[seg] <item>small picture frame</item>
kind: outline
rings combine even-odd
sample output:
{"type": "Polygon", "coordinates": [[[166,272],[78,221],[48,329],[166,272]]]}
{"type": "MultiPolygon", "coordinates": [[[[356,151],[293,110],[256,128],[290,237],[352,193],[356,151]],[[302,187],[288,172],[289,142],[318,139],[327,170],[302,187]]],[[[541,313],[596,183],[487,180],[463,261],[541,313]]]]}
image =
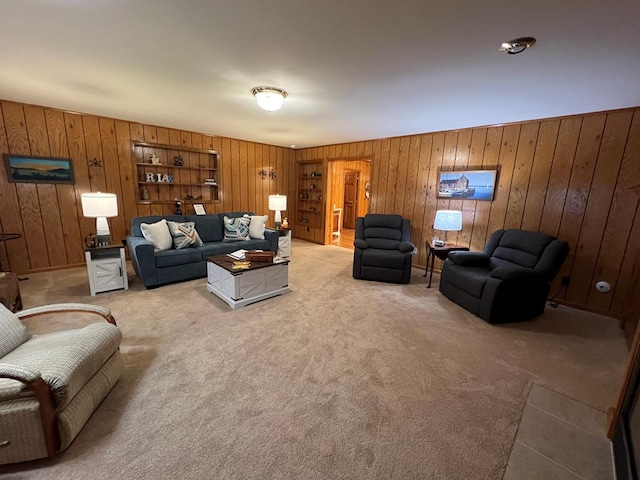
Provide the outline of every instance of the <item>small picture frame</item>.
{"type": "Polygon", "coordinates": [[[206,211],[205,208],[203,204],[193,204],[194,213],[198,215],[206,215],[206,211]]]}

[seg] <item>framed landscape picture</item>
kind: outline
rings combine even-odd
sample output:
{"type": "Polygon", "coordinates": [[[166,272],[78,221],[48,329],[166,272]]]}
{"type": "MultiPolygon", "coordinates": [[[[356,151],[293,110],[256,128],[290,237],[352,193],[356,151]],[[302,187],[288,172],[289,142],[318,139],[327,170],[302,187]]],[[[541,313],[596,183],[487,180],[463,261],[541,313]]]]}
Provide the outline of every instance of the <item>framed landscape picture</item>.
{"type": "Polygon", "coordinates": [[[437,198],[442,199],[474,200],[481,201],[492,201],[494,196],[494,192],[497,174],[497,170],[461,170],[459,171],[440,171],[438,177],[438,194],[437,198]]]}
{"type": "Polygon", "coordinates": [[[4,154],[8,178],[8,182],[37,183],[47,183],[70,184],[74,184],[74,174],[71,159],[46,157],[14,155],[4,154]]]}

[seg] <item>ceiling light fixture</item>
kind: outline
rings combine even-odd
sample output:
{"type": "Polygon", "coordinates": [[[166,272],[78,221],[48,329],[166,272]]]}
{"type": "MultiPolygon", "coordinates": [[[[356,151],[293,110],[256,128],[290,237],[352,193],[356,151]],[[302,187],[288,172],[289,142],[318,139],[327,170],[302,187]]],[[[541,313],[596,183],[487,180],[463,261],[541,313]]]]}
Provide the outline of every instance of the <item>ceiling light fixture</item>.
{"type": "Polygon", "coordinates": [[[524,52],[527,48],[531,47],[536,43],[536,39],[532,37],[521,37],[501,44],[500,52],[505,52],[509,54],[518,54],[524,52]]]}
{"type": "Polygon", "coordinates": [[[286,91],[275,87],[259,86],[261,87],[256,87],[251,90],[252,94],[255,96],[258,106],[267,111],[274,111],[278,110],[282,107],[284,100],[288,95],[286,91]]]}

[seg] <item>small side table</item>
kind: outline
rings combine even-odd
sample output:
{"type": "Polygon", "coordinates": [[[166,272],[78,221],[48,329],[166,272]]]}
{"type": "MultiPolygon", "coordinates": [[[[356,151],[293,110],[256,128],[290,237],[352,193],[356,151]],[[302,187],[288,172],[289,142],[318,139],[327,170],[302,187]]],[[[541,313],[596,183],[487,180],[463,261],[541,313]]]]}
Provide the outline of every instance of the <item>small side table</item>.
{"type": "Polygon", "coordinates": [[[12,312],[16,312],[24,307],[23,306],[19,286],[19,279],[15,274],[7,272],[0,272],[0,302],[12,312]]]}
{"type": "Polygon", "coordinates": [[[279,233],[278,250],[277,255],[282,258],[289,258],[291,255],[291,230],[287,228],[281,228],[277,230],[279,233]]]}
{"type": "Polygon", "coordinates": [[[108,245],[91,248],[85,248],[85,255],[89,279],[91,295],[94,296],[98,293],[108,291],[120,289],[128,290],[128,280],[126,266],[125,250],[123,245],[108,245]]]}
{"type": "Polygon", "coordinates": [[[450,252],[455,251],[469,251],[468,247],[453,245],[446,245],[441,247],[432,245],[430,242],[426,242],[426,247],[427,257],[426,262],[425,273],[422,277],[426,277],[429,270],[429,265],[431,261],[431,265],[429,281],[427,288],[430,288],[432,280],[434,266],[436,257],[444,261],[447,257],[450,252]]]}

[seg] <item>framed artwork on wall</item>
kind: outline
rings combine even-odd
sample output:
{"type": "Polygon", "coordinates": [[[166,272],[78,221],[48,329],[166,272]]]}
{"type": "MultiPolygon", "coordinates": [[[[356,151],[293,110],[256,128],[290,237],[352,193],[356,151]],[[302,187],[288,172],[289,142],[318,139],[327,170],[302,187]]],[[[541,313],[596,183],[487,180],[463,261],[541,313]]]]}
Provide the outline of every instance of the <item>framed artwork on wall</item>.
{"type": "Polygon", "coordinates": [[[74,176],[72,159],[4,154],[8,178],[8,182],[21,183],[43,183],[74,184],[74,176]]]}
{"type": "Polygon", "coordinates": [[[440,171],[438,175],[438,199],[450,199],[488,201],[493,201],[497,174],[497,170],[459,170],[457,171],[440,171]]]}

